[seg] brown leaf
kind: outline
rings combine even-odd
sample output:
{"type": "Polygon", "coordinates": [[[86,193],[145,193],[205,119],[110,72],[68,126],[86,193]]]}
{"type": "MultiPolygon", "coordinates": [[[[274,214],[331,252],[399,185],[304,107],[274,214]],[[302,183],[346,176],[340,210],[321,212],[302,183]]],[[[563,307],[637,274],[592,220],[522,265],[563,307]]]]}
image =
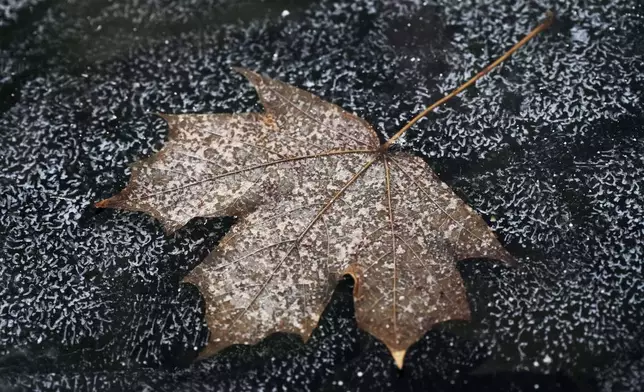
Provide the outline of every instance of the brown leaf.
{"type": "Polygon", "coordinates": [[[348,272],[357,279],[355,305],[358,325],[386,343],[400,366],[405,350],[435,324],[450,319],[469,319],[470,313],[463,282],[455,267],[456,260],[472,257],[489,257],[511,265],[514,261],[482,219],[430,170],[422,159],[405,152],[391,152],[388,147],[405,129],[382,147],[374,130],[363,120],[307,92],[244,69],[236,69],[254,85],[265,109],[264,113],[189,115],[163,115],[170,127],[170,140],[159,153],[134,165],[129,186],[115,196],[96,205],[148,212],[161,221],[168,233],[180,228],[193,217],[240,216],[239,220],[207,259],[184,279],[198,286],[206,302],[206,317],[211,333],[206,354],[236,343],[254,343],[273,331],[294,332],[308,339],[340,276],[348,272]]]}

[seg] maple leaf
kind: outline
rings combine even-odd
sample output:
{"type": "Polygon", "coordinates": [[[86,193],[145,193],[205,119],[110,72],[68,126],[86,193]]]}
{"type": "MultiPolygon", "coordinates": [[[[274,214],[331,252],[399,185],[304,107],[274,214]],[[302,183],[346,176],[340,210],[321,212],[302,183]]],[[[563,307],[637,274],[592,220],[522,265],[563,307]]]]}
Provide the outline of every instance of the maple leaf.
{"type": "Polygon", "coordinates": [[[549,24],[550,17],[494,63],[459,88],[418,115],[383,145],[369,123],[303,90],[244,69],[235,68],[253,84],[265,109],[264,113],[161,115],[169,124],[170,140],[160,152],[134,165],[128,186],[119,194],[96,205],[150,213],[160,221],[167,232],[173,232],[195,217],[236,216],[240,218],[212,253],[184,279],[198,286],[206,301],[206,317],[211,333],[205,355],[235,343],[253,343],[275,331],[298,333],[305,339],[311,334],[341,275],[350,273],[356,281],[355,308],[358,325],[384,342],[400,367],[405,350],[435,324],[449,319],[471,318],[464,285],[455,265],[458,260],[473,257],[488,257],[513,266],[514,258],[504,249],[479,215],[450,190],[419,157],[389,148],[417,120],[476,81],[549,24]]]}

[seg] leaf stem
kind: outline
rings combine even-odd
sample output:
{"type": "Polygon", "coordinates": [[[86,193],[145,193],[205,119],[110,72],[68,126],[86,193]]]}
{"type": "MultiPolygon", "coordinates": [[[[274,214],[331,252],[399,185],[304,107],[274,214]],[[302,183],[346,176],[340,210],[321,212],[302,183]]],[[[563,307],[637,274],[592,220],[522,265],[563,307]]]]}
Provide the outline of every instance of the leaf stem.
{"type": "Polygon", "coordinates": [[[554,15],[552,11],[547,11],[545,20],[531,31],[522,39],[496,60],[482,70],[469,80],[454,90],[449,94],[434,103],[417,115],[381,146],[381,151],[385,151],[412,126],[418,121],[439,106],[460,93],[511,56],[512,54],[542,31],[550,27],[554,19],[554,15]]]}

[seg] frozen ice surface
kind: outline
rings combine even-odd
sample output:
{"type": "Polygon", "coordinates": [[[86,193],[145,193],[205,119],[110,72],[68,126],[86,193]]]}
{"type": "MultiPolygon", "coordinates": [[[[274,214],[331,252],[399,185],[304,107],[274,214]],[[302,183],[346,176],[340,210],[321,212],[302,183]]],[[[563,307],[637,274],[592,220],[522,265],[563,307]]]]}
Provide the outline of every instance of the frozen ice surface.
{"type": "Polygon", "coordinates": [[[636,390],[644,383],[643,330],[644,147],[642,102],[644,77],[643,10],[639,0],[598,1],[330,1],[268,5],[258,2],[157,1],[123,2],[72,0],[0,2],[0,191],[0,387],[92,390],[133,389],[257,390],[270,387],[389,390],[396,384],[439,389],[478,387],[488,382],[541,391],[565,386],[571,374],[580,387],[591,385],[601,390],[636,390]],[[245,66],[306,89],[367,119],[384,135],[391,135],[418,110],[447,92],[503,52],[542,18],[549,6],[559,15],[554,26],[469,90],[414,127],[403,147],[421,154],[468,203],[488,217],[495,217],[494,227],[521,265],[513,271],[474,261],[461,266],[476,319],[469,326],[451,322],[450,332],[432,331],[410,350],[405,371],[398,375],[382,345],[353,329],[349,285],[342,283],[333,306],[310,344],[303,345],[291,336],[275,335],[254,348],[238,347],[209,360],[186,367],[206,338],[199,294],[179,281],[220,239],[231,221],[198,219],[173,236],[165,236],[157,222],[143,214],[95,210],[91,204],[120,190],[127,181],[128,165],[160,148],[167,132],[163,122],[150,113],[235,112],[257,110],[256,96],[230,66],[245,66]],[[509,369],[551,375],[508,374],[509,369]]]}

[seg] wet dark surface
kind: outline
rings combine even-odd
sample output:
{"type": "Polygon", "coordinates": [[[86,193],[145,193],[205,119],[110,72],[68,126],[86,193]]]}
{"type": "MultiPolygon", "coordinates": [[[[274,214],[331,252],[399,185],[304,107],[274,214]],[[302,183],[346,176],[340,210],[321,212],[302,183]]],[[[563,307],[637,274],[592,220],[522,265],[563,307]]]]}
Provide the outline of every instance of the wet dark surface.
{"type": "Polygon", "coordinates": [[[261,390],[394,390],[639,390],[644,381],[644,274],[644,197],[644,150],[642,101],[644,82],[643,10],[637,0],[551,3],[538,1],[460,2],[290,2],[56,1],[0,1],[0,351],[0,390],[261,390]],[[229,66],[246,66],[306,89],[369,120],[383,136],[392,134],[418,111],[472,75],[532,28],[552,6],[559,16],[554,26],[486,78],[415,127],[402,147],[424,156],[446,182],[488,219],[521,266],[513,270],[474,260],[460,263],[475,317],[471,323],[450,322],[436,328],[409,350],[403,371],[399,373],[382,345],[354,327],[350,281],[341,281],[319,329],[306,345],[290,335],[273,335],[255,347],[234,347],[206,361],[190,365],[207,336],[199,293],[179,280],[213,248],[232,220],[197,219],[171,237],[150,216],[92,208],[94,202],[118,192],[127,182],[129,164],[161,148],[167,132],[163,122],[149,113],[240,112],[259,109],[254,92],[229,66]]]}

